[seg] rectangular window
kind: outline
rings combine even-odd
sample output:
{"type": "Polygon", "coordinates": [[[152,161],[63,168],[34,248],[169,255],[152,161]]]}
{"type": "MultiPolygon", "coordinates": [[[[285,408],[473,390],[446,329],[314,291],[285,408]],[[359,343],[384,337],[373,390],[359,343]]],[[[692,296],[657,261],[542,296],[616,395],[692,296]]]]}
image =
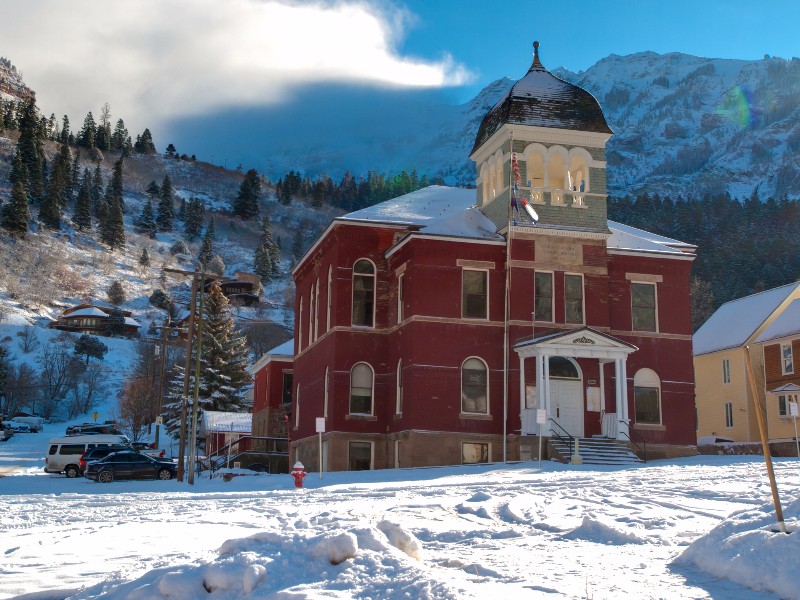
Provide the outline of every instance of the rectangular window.
{"type": "Polygon", "coordinates": [[[486,443],[462,443],[462,464],[472,464],[489,463],[490,444],[486,443]]]}
{"type": "Polygon", "coordinates": [[[282,394],[282,403],[285,405],[291,404],[292,400],[292,392],[293,376],[292,371],[283,371],[282,394]]]}
{"type": "Polygon", "coordinates": [[[83,454],[86,450],[86,444],[63,444],[60,449],[59,454],[62,455],[79,455],[83,454]]]}
{"type": "Polygon", "coordinates": [[[648,387],[634,387],[635,410],[636,424],[642,424],[661,425],[661,419],[659,401],[659,392],[658,388],[648,387]]]}
{"type": "Polygon", "coordinates": [[[488,298],[487,294],[488,286],[488,272],[484,271],[463,269],[462,272],[462,317],[467,318],[484,319],[488,318],[488,298]]]}
{"type": "Polygon", "coordinates": [[[565,322],[572,324],[583,324],[584,320],[583,309],[583,277],[580,275],[576,275],[564,274],[565,298],[565,322]]]}
{"type": "Polygon", "coordinates": [[[723,379],[723,384],[729,384],[731,380],[730,369],[730,363],[729,359],[722,359],[723,379]]]}
{"type": "Polygon", "coordinates": [[[787,407],[787,397],[784,395],[778,395],[778,412],[779,416],[787,416],[788,412],[787,407]]]}
{"type": "Polygon", "coordinates": [[[631,283],[632,312],[632,330],[637,331],[646,331],[657,332],[656,288],[655,284],[645,283],[631,283]]]}
{"type": "Polygon", "coordinates": [[[782,370],[783,375],[793,374],[793,363],[792,346],[790,342],[786,344],[781,344],[782,370]]]}
{"type": "Polygon", "coordinates": [[[733,411],[732,402],[725,402],[725,414],[726,428],[733,428],[733,411]]]}
{"type": "Polygon", "coordinates": [[[349,471],[372,470],[372,442],[349,442],[349,471]]]}
{"type": "Polygon", "coordinates": [[[548,272],[535,272],[535,320],[553,322],[553,274],[548,272]]]}
{"type": "Polygon", "coordinates": [[[402,272],[398,277],[398,285],[397,298],[398,302],[397,309],[397,322],[401,323],[403,319],[404,293],[404,275],[402,272]]]}

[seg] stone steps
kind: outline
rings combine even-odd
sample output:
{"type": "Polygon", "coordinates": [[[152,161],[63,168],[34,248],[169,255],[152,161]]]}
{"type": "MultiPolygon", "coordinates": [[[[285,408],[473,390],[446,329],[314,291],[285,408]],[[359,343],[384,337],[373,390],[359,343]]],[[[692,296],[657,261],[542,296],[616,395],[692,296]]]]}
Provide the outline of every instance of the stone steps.
{"type": "MultiPolygon", "coordinates": [[[[583,464],[602,465],[615,465],[642,464],[643,462],[630,448],[626,443],[612,439],[600,438],[580,438],[579,443],[579,453],[583,460],[583,464]]],[[[557,438],[549,438],[550,457],[561,462],[569,463],[571,459],[569,444],[563,442],[557,438]]]]}

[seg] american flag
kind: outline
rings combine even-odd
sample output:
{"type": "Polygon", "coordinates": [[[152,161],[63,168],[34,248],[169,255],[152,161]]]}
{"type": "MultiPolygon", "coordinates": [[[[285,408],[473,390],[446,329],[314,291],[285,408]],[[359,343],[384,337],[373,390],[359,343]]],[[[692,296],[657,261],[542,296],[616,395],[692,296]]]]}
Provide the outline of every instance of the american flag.
{"type": "Polygon", "coordinates": [[[514,176],[515,186],[519,186],[521,183],[521,179],[519,167],[517,159],[515,152],[512,152],[512,171],[514,176]]]}

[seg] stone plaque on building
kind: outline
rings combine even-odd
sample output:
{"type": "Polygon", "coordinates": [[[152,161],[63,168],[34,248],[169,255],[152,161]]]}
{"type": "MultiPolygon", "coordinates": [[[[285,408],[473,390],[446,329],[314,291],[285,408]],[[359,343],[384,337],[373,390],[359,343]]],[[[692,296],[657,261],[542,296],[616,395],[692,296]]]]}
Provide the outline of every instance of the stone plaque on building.
{"type": "Polygon", "coordinates": [[[571,266],[575,267],[583,265],[583,260],[582,243],[567,239],[551,238],[537,239],[535,245],[535,257],[537,263],[542,263],[563,266],[571,266]]]}

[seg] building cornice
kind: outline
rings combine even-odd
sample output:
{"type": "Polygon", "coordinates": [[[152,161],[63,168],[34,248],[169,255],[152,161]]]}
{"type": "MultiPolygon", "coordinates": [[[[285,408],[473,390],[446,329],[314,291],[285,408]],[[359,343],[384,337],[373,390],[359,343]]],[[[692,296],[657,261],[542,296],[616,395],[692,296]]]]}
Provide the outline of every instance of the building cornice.
{"type": "Polygon", "coordinates": [[[506,123],[497,131],[479,148],[469,158],[479,164],[491,157],[500,145],[512,137],[516,141],[586,147],[603,148],[613,134],[599,133],[524,125],[506,123]]]}

